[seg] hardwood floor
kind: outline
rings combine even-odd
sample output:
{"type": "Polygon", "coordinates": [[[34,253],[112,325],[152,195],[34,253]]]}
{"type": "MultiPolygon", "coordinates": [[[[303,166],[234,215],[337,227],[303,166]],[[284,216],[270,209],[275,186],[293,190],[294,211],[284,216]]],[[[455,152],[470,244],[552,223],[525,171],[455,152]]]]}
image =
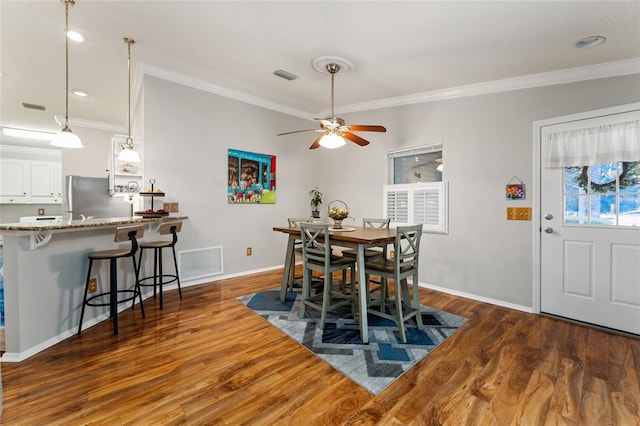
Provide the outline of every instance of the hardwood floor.
{"type": "Polygon", "coordinates": [[[109,320],[97,325],[20,363],[3,363],[4,408],[2,424],[52,425],[101,424],[182,424],[403,425],[640,425],[640,340],[557,320],[421,289],[421,303],[469,318],[465,326],[375,398],[237,302],[235,297],[279,286],[280,270],[183,289],[183,301],[178,300],[177,291],[165,292],[164,311],[157,310],[157,300],[149,299],[145,302],[146,319],[130,309],[120,313],[120,336],[113,336],[109,320]]]}

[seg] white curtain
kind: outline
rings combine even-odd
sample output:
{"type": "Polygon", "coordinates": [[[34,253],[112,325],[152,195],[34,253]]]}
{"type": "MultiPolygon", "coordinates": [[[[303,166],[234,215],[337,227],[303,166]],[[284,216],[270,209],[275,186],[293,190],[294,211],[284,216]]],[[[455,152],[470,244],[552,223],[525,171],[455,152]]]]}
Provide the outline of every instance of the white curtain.
{"type": "Polygon", "coordinates": [[[625,122],[589,128],[552,133],[549,137],[546,157],[544,161],[545,167],[550,168],[585,166],[594,164],[624,161],[640,161],[640,120],[634,120],[625,122]]]}

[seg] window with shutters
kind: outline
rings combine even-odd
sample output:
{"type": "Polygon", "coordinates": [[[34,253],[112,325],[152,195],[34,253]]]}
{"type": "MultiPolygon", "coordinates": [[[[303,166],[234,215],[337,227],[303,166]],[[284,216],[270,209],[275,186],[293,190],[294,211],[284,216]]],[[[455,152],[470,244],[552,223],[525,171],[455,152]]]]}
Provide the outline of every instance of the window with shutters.
{"type": "Polygon", "coordinates": [[[423,224],[423,232],[448,234],[448,185],[447,181],[437,182],[391,185],[384,185],[383,190],[383,210],[385,217],[390,219],[393,226],[415,224],[423,224]]]}

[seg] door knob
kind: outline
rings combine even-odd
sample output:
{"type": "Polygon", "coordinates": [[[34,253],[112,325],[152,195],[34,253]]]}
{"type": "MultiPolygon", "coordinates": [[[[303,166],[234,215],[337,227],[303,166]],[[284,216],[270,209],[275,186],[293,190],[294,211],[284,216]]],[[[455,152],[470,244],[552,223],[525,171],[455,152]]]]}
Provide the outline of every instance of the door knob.
{"type": "Polygon", "coordinates": [[[544,218],[547,220],[551,220],[553,219],[553,215],[549,213],[547,214],[545,214],[544,218]]]}
{"type": "Polygon", "coordinates": [[[554,231],[552,227],[548,227],[544,229],[544,232],[550,234],[554,232],[552,231],[554,231]]]}

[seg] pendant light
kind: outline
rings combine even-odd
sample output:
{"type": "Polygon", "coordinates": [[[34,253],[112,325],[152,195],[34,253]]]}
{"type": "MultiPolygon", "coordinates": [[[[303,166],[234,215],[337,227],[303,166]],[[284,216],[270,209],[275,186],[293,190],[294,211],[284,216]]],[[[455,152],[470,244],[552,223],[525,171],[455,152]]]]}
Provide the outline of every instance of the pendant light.
{"type": "Polygon", "coordinates": [[[141,160],[138,154],[134,149],[133,140],[131,137],[131,47],[136,41],[132,39],[124,36],[123,40],[128,46],[128,135],[126,139],[125,145],[120,152],[118,156],[118,160],[130,162],[140,162],[141,160]]]}
{"type": "Polygon", "coordinates": [[[54,146],[65,148],[83,148],[80,138],[72,132],[68,125],[69,74],[69,60],[68,35],[69,6],[75,4],[75,0],[63,0],[65,5],[65,60],[66,65],[65,72],[66,76],[65,91],[65,124],[61,131],[56,134],[50,144],[54,146]]]}

